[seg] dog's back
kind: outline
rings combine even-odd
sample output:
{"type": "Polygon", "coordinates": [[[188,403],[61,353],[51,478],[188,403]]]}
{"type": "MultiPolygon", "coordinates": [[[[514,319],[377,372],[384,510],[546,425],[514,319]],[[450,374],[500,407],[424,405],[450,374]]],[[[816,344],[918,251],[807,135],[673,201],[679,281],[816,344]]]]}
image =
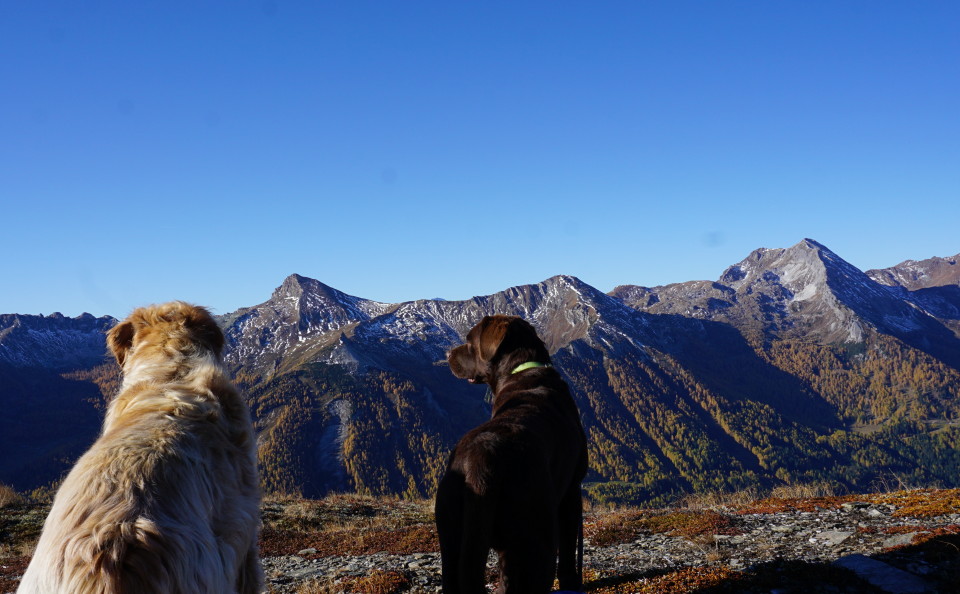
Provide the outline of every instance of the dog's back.
{"type": "Polygon", "coordinates": [[[257,498],[255,489],[245,488],[230,473],[217,469],[233,468],[230,443],[211,436],[202,423],[172,423],[153,417],[114,431],[88,450],[68,476],[56,498],[30,568],[21,583],[20,592],[68,593],[234,592],[238,585],[227,577],[236,575],[251,545],[248,527],[257,525],[257,498]],[[235,495],[247,491],[246,499],[234,499],[235,495]]]}
{"type": "MultiPolygon", "coordinates": [[[[254,436],[247,408],[226,377],[216,351],[200,348],[191,350],[173,376],[163,374],[155,381],[125,382],[123,390],[109,406],[102,435],[74,466],[57,494],[33,559],[17,592],[27,594],[258,593],[261,580],[256,544],[259,521],[259,496],[254,436]]],[[[156,373],[163,365],[127,359],[126,375],[137,365],[156,373]]]]}

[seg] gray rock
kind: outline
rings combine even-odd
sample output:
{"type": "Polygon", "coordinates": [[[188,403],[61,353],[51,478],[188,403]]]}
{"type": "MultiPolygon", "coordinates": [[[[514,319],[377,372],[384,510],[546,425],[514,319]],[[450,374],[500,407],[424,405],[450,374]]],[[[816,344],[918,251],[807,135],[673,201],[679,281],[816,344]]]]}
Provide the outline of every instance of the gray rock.
{"type": "Polygon", "coordinates": [[[914,538],[919,532],[909,532],[911,533],[898,534],[884,540],[883,545],[884,548],[889,548],[908,545],[912,544],[914,538]]]}
{"type": "Polygon", "coordinates": [[[842,504],[842,510],[849,512],[863,510],[869,508],[871,504],[864,502],[850,502],[842,504]]]}
{"type": "Polygon", "coordinates": [[[852,536],[855,533],[851,531],[839,531],[832,530],[828,531],[825,531],[818,534],[814,537],[817,543],[824,544],[828,546],[838,546],[852,536]]]}

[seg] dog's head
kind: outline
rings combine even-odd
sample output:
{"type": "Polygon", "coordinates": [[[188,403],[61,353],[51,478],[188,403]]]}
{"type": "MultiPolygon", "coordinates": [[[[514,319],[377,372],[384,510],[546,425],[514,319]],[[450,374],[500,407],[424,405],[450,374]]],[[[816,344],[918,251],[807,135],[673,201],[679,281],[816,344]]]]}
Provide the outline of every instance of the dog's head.
{"type": "Polygon", "coordinates": [[[195,355],[207,350],[219,358],[224,345],[224,335],[207,309],[178,301],[140,308],[133,311],[127,319],[110,330],[107,335],[107,345],[122,368],[133,353],[156,351],[169,355],[195,355]]]}
{"type": "Polygon", "coordinates": [[[466,379],[472,383],[493,383],[497,375],[502,375],[505,369],[507,374],[517,365],[530,361],[535,361],[548,364],[550,360],[548,351],[532,326],[522,318],[514,316],[495,315],[485,317],[467,333],[466,343],[451,350],[448,359],[451,371],[457,378],[466,379]]]}

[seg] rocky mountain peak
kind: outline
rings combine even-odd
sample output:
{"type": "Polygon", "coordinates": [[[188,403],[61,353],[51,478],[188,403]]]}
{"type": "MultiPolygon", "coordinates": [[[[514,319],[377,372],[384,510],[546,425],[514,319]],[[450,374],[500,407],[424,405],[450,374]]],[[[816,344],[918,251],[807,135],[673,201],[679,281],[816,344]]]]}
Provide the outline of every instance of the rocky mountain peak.
{"type": "Polygon", "coordinates": [[[849,305],[878,298],[887,298],[888,294],[864,273],[815,240],[805,239],[794,246],[784,249],[757,249],[741,262],[727,269],[721,276],[718,282],[739,292],[753,292],[758,291],[779,299],[800,302],[816,299],[836,299],[849,305]]]}
{"type": "Polygon", "coordinates": [[[280,304],[289,302],[296,303],[298,309],[305,310],[334,306],[345,307],[352,307],[364,300],[348,295],[317,280],[302,276],[298,274],[293,274],[284,279],[283,283],[273,291],[270,301],[280,304]]]}
{"type": "Polygon", "coordinates": [[[305,284],[318,285],[322,284],[318,282],[298,274],[291,274],[285,278],[281,285],[273,291],[272,298],[277,299],[281,299],[289,297],[295,297],[299,298],[305,291],[310,289],[304,287],[305,284]]]}
{"type": "Polygon", "coordinates": [[[383,313],[389,306],[384,304],[352,296],[316,280],[293,273],[285,279],[266,302],[221,317],[229,347],[226,356],[227,361],[263,369],[278,365],[280,359],[298,356],[299,351],[309,347],[319,337],[326,337],[323,342],[337,339],[339,333],[383,313]]]}

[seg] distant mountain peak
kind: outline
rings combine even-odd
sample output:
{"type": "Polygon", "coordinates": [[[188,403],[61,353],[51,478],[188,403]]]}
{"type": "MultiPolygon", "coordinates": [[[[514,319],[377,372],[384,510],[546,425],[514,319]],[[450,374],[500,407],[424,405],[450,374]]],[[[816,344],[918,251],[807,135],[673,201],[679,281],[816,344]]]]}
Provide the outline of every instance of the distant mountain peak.
{"type": "Polygon", "coordinates": [[[803,246],[812,249],[827,251],[833,253],[825,245],[813,239],[809,238],[805,238],[794,247],[803,246]]]}
{"type": "Polygon", "coordinates": [[[297,274],[292,274],[285,278],[281,285],[274,290],[273,295],[273,299],[294,298],[299,298],[306,294],[322,295],[330,297],[335,299],[345,294],[317,280],[297,274]]]}
{"type": "Polygon", "coordinates": [[[852,278],[857,282],[870,282],[866,275],[840,257],[824,245],[812,239],[807,238],[789,248],[779,248],[775,249],[761,248],[754,250],[747,258],[725,270],[717,282],[738,290],[759,281],[779,283],[794,294],[803,293],[808,297],[815,288],[820,288],[830,280],[834,285],[842,279],[852,278]]]}
{"type": "MultiPolygon", "coordinates": [[[[941,336],[946,329],[915,303],[908,303],[895,291],[882,285],[819,242],[807,238],[788,248],[756,249],[740,262],[726,269],[717,283],[691,282],[647,289],[619,286],[614,293],[633,307],[652,313],[666,313],[725,322],[771,337],[803,337],[825,343],[860,343],[871,329],[907,339],[921,331],[933,336],[941,336]]],[[[949,304],[938,301],[935,309],[939,312],[951,311],[949,304]]]]}
{"type": "Polygon", "coordinates": [[[571,275],[559,274],[551,277],[542,282],[552,284],[559,284],[568,285],[574,287],[584,287],[589,286],[577,277],[571,275]]]}
{"type": "Polygon", "coordinates": [[[869,270],[865,273],[880,284],[897,287],[902,287],[910,291],[935,287],[960,286],[960,254],[950,257],[935,257],[919,261],[907,260],[890,268],[869,270]]]}
{"type": "Polygon", "coordinates": [[[297,274],[290,274],[273,292],[270,299],[263,303],[221,317],[221,322],[226,328],[226,336],[231,347],[225,358],[233,364],[243,364],[265,369],[278,364],[279,360],[290,356],[299,357],[301,348],[309,347],[313,339],[323,337],[321,343],[335,341],[339,334],[388,310],[392,306],[349,295],[317,280],[297,274]]]}

